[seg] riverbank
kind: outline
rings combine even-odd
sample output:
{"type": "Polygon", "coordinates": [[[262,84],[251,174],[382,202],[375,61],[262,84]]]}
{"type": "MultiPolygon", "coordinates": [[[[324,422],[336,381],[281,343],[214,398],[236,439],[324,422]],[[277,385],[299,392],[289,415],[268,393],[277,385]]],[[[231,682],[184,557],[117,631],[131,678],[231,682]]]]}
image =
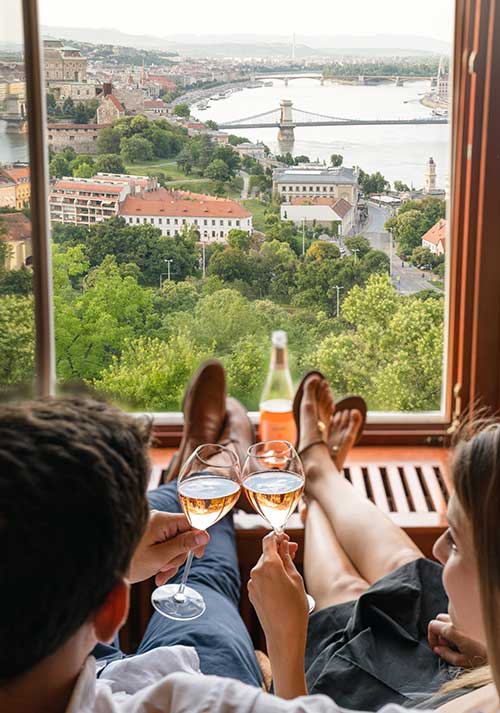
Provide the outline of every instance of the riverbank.
{"type": "Polygon", "coordinates": [[[209,99],[217,94],[233,91],[241,91],[247,88],[254,88],[262,86],[264,85],[261,81],[243,80],[242,81],[223,83],[204,89],[193,89],[178,97],[170,104],[173,106],[180,103],[187,103],[191,106],[204,99],[209,99]]]}
{"type": "Polygon", "coordinates": [[[433,94],[426,94],[420,98],[420,103],[424,106],[428,108],[442,110],[448,110],[448,104],[433,94]]]}

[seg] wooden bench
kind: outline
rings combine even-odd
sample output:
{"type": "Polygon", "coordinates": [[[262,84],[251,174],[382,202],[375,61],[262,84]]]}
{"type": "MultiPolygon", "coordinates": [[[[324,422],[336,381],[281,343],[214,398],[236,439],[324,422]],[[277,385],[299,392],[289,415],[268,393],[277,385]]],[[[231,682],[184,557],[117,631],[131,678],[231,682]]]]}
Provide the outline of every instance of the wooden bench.
{"type": "MultiPolygon", "coordinates": [[[[451,477],[448,462],[449,454],[446,449],[430,447],[364,447],[356,447],[351,453],[344,468],[344,475],[362,496],[367,497],[404,529],[426,556],[431,557],[433,544],[447,527],[446,508],[452,489],[451,477]]],[[[251,528],[239,526],[240,518],[235,516],[236,534],[242,584],[240,611],[257,648],[264,649],[262,634],[255,613],[248,600],[246,586],[250,571],[260,556],[262,538],[267,531],[258,515],[243,514],[245,525],[252,524],[251,528]]],[[[133,586],[130,617],[121,635],[123,650],[133,651],[140,640],[151,615],[150,595],[154,587],[152,581],[133,586]]],[[[151,456],[153,465],[150,486],[153,490],[161,481],[162,473],[175,449],[152,449],[151,456]]],[[[301,569],[304,534],[300,520],[296,513],[290,520],[287,530],[293,540],[299,543],[297,563],[301,569]]]]}

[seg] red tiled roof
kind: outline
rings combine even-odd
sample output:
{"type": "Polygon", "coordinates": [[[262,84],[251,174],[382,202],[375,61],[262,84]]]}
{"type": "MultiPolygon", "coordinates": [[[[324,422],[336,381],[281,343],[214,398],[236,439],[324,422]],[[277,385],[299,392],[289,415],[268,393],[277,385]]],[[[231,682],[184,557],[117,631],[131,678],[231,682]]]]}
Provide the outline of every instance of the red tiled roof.
{"type": "Polygon", "coordinates": [[[340,198],[334,203],[333,207],[334,211],[341,217],[344,218],[347,213],[352,209],[352,205],[346,200],[342,198],[340,198]]]}
{"type": "Polygon", "coordinates": [[[168,216],[236,218],[248,218],[252,215],[245,208],[235,201],[196,194],[183,193],[178,191],[168,191],[164,189],[144,193],[139,196],[127,196],[120,206],[119,215],[168,216]]]}
{"type": "Polygon", "coordinates": [[[99,193],[114,193],[118,195],[123,189],[123,185],[117,185],[105,184],[100,182],[90,183],[79,182],[60,179],[53,185],[53,190],[63,190],[77,192],[90,192],[88,191],[99,193]]]}
{"type": "Polygon", "coordinates": [[[30,166],[26,167],[22,167],[8,168],[2,169],[3,173],[7,175],[10,179],[16,183],[21,182],[29,181],[30,177],[30,166]]]}
{"type": "Polygon", "coordinates": [[[124,113],[125,109],[123,105],[116,96],[112,94],[109,94],[105,96],[103,100],[111,101],[113,103],[117,110],[124,113]]]}
{"type": "Polygon", "coordinates": [[[0,232],[0,239],[7,242],[24,240],[31,238],[31,221],[22,213],[7,213],[5,214],[0,214],[0,228],[5,229],[7,233],[1,234],[0,232]]]}
{"type": "Polygon", "coordinates": [[[144,107],[145,109],[152,108],[165,108],[167,105],[161,100],[148,100],[144,101],[144,107]]]}
{"type": "Polygon", "coordinates": [[[421,240],[431,243],[437,246],[441,242],[445,247],[445,243],[447,228],[447,223],[446,219],[441,219],[423,235],[421,240]]]}

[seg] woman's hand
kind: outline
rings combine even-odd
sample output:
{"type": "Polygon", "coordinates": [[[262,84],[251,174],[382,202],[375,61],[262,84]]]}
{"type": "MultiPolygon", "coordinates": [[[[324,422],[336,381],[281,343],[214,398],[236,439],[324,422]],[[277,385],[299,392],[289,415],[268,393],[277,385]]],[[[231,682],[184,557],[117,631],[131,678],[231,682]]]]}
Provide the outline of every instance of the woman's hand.
{"type": "Polygon", "coordinates": [[[303,580],[292,561],[298,546],[294,543],[290,543],[287,535],[277,535],[271,532],[263,540],[263,553],[256,566],[252,569],[248,587],[249,598],[256,611],[265,634],[273,675],[274,685],[276,694],[284,698],[292,698],[307,693],[304,672],[304,663],[308,618],[308,604],[303,580]]]}
{"type": "Polygon", "coordinates": [[[160,586],[176,574],[179,568],[186,560],[189,551],[193,549],[196,557],[201,557],[209,540],[208,532],[193,529],[184,514],[152,511],[144,534],[141,539],[133,556],[129,572],[129,579],[132,583],[142,581],[155,575],[156,586],[160,586]]]}
{"type": "Polygon", "coordinates": [[[485,648],[482,644],[467,637],[458,630],[452,622],[449,614],[439,614],[436,618],[429,623],[428,632],[428,638],[429,644],[434,653],[450,664],[459,667],[469,669],[476,668],[484,665],[487,661],[487,653],[485,648]]]}

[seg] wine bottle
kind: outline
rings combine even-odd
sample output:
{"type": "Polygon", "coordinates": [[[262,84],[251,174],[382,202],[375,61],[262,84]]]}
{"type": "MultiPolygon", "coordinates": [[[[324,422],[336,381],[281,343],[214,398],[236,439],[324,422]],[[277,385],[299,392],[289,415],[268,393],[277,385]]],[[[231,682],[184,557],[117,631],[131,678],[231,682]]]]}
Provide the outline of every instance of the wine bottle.
{"type": "Polygon", "coordinates": [[[287,333],[280,330],[272,332],[272,350],[269,370],[260,403],[260,428],[259,432],[261,440],[287,440],[294,445],[296,438],[296,428],[292,411],[293,387],[288,364],[287,333]]]}

